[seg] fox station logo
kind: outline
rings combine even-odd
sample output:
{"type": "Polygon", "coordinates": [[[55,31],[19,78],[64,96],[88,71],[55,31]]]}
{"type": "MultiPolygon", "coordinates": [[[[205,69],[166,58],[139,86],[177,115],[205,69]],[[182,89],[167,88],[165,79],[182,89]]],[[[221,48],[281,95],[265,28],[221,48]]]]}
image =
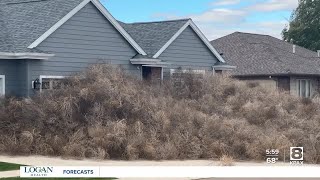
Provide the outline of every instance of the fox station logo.
{"type": "Polygon", "coordinates": [[[27,174],[32,177],[46,177],[49,175],[47,174],[53,173],[53,167],[23,167],[23,173],[27,174]]]}
{"type": "Polygon", "coordinates": [[[290,164],[295,165],[302,165],[304,160],[304,151],[303,147],[291,147],[290,150],[290,164]]]}

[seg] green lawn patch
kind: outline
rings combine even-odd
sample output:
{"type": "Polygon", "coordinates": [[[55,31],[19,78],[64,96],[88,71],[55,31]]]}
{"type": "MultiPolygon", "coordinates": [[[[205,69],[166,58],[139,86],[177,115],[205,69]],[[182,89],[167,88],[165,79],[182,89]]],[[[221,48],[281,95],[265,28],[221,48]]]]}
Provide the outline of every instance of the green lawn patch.
{"type": "Polygon", "coordinates": [[[6,171],[19,170],[20,168],[20,166],[24,166],[25,165],[14,164],[10,163],[0,162],[0,172],[6,171]]]}

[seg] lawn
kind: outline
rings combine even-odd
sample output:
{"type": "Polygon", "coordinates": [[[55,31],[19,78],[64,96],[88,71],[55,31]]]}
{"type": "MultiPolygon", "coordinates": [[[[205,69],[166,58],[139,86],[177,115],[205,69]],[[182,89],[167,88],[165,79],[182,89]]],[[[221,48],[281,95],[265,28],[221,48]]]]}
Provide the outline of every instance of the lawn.
{"type": "Polygon", "coordinates": [[[25,165],[14,164],[10,163],[0,162],[0,172],[4,171],[19,170],[20,168],[20,166],[24,166],[25,165]]]}

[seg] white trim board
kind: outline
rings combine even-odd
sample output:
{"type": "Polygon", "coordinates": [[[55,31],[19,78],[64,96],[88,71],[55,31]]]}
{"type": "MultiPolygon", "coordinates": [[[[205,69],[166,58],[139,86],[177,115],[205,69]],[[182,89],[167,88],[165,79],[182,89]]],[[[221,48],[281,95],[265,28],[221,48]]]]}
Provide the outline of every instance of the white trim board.
{"type": "Polygon", "coordinates": [[[30,59],[44,60],[48,60],[49,58],[54,56],[54,54],[37,53],[12,53],[0,52],[0,59],[30,59]]]}
{"type": "Polygon", "coordinates": [[[184,26],[180,28],[178,32],[162,47],[153,57],[153,58],[157,58],[171,45],[185,29],[189,26],[189,23],[190,19],[184,26]]]}
{"type": "Polygon", "coordinates": [[[63,79],[67,77],[65,76],[58,76],[44,75],[40,75],[40,80],[43,79],[63,79]]]}
{"type": "Polygon", "coordinates": [[[0,96],[4,96],[5,94],[5,88],[6,84],[5,79],[5,75],[0,75],[0,79],[2,79],[3,87],[2,85],[2,90],[3,94],[0,93],[0,96]]]}
{"type": "Polygon", "coordinates": [[[125,38],[137,51],[138,52],[143,55],[147,55],[147,54],[134,40],[123,28],[118,22],[107,10],[100,2],[99,0],[91,0],[91,1],[99,10],[112,24],[125,38]]]}
{"type": "Polygon", "coordinates": [[[163,62],[159,59],[149,59],[144,58],[140,59],[130,59],[131,64],[136,65],[143,65],[141,66],[148,65],[163,66],[169,65],[169,63],[165,62],[163,62]]]}
{"type": "Polygon", "coordinates": [[[179,31],[163,46],[153,57],[153,58],[157,58],[173,43],[183,32],[186,28],[190,26],[196,33],[204,43],[209,49],[217,58],[219,61],[225,63],[225,61],[222,57],[217,51],[211,44],[209,41],[201,31],[191,19],[182,27],[181,27],[179,31]]]}
{"type": "Polygon", "coordinates": [[[117,21],[106,9],[99,1],[100,0],[83,0],[80,4],[71,11],[54,25],[30,45],[27,48],[32,49],[36,47],[46,39],[60,27],[71,18],[78,12],[83,8],[90,2],[92,2],[95,7],[106,17],[109,21],[119,32],[134,48],[136,51],[143,55],[147,55],[146,53],[133,39],[121,26],[117,21]]]}
{"type": "Polygon", "coordinates": [[[219,65],[211,67],[214,69],[212,70],[232,70],[237,68],[237,66],[225,65],[219,65]]]}
{"type": "Polygon", "coordinates": [[[178,72],[185,73],[189,73],[200,74],[204,75],[206,74],[206,70],[204,69],[170,69],[170,75],[171,75],[178,72]]]}
{"type": "Polygon", "coordinates": [[[30,45],[27,47],[30,49],[32,49],[36,47],[46,39],[60,27],[67,21],[72,17],[90,2],[92,0],[85,0],[82,2],[71,11],[65,16],[61,19],[48,30],[36,40],[30,45]]]}

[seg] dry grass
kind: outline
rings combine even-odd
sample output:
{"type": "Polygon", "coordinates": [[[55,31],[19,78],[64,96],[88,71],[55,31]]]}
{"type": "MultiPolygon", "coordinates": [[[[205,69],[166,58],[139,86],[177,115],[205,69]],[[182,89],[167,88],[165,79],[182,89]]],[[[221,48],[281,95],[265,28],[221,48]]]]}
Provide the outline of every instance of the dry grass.
{"type": "Polygon", "coordinates": [[[234,166],[234,159],[231,157],[227,155],[223,155],[220,159],[220,165],[223,166],[234,166]]]}
{"type": "Polygon", "coordinates": [[[167,82],[161,87],[154,87],[137,80],[125,74],[119,69],[101,65],[92,67],[88,71],[67,80],[67,88],[39,95],[27,100],[3,99],[0,103],[0,153],[8,153],[16,155],[46,155],[83,158],[110,159],[125,159],[129,160],[140,159],[158,160],[183,159],[218,159],[226,154],[237,160],[264,160],[266,149],[280,149],[281,155],[292,146],[305,146],[305,159],[311,163],[320,163],[320,99],[304,100],[287,95],[268,91],[258,85],[248,84],[225,77],[218,76],[199,79],[192,76],[186,76],[179,82],[167,82]]]}

